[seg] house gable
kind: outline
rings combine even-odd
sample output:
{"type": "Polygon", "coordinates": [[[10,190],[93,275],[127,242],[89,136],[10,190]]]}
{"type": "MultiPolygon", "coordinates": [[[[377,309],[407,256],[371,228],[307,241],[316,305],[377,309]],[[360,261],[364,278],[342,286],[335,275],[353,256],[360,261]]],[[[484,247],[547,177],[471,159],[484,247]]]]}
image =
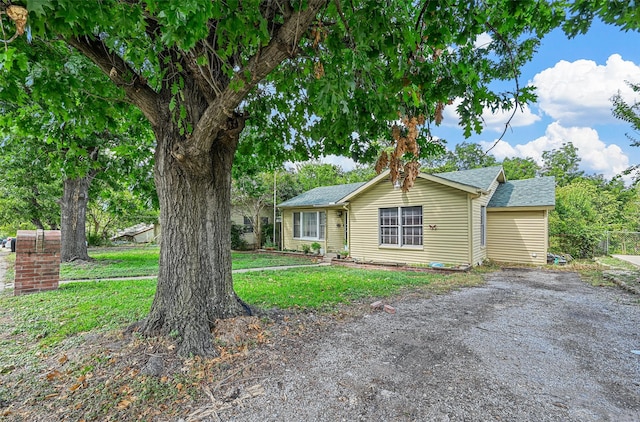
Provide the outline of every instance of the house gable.
{"type": "MultiPolygon", "coordinates": [[[[502,182],[506,181],[503,169],[500,165],[495,167],[483,168],[452,172],[428,174],[426,173],[419,173],[418,178],[427,180],[469,193],[475,194],[488,193],[495,181],[502,182]]],[[[385,170],[372,180],[363,184],[345,197],[341,199],[341,202],[349,202],[354,198],[370,189],[374,186],[381,182],[385,182],[389,183],[389,170],[385,170]]]]}

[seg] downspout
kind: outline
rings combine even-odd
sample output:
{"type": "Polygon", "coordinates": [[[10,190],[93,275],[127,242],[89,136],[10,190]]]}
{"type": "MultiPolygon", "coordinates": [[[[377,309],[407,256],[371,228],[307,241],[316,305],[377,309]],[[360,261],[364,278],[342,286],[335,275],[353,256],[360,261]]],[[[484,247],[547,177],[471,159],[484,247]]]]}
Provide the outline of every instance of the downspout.
{"type": "MultiPolygon", "coordinates": [[[[277,190],[276,176],[277,172],[275,171],[274,171],[274,179],[273,200],[274,203],[273,208],[273,234],[272,238],[274,243],[278,243],[276,241],[276,229],[277,221],[276,223],[277,215],[277,194],[276,196],[277,190]]],[[[279,242],[280,246],[280,249],[283,249],[283,245],[282,242],[279,242]]],[[[282,232],[282,226],[280,231],[282,232]]]]}
{"type": "Polygon", "coordinates": [[[350,235],[351,231],[350,214],[351,216],[350,209],[348,202],[347,204],[343,205],[343,208],[346,212],[346,216],[344,224],[346,224],[347,229],[346,234],[345,242],[346,242],[348,253],[349,251],[349,256],[351,256],[351,249],[350,235]]]}
{"type": "Polygon", "coordinates": [[[474,230],[473,223],[473,195],[469,194],[468,197],[468,232],[467,234],[468,238],[467,242],[468,248],[468,261],[470,265],[474,266],[473,257],[473,249],[474,241],[473,234],[474,230]]]}

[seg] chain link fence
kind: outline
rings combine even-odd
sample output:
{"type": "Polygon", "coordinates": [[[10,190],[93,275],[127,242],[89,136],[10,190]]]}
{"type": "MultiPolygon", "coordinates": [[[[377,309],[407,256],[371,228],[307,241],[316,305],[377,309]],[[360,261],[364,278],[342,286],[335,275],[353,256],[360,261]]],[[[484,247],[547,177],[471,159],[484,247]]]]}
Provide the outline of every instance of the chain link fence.
{"type": "Polygon", "coordinates": [[[640,232],[611,231],[605,233],[605,237],[599,244],[597,249],[600,254],[605,255],[619,254],[626,255],[640,255],[640,232]]]}

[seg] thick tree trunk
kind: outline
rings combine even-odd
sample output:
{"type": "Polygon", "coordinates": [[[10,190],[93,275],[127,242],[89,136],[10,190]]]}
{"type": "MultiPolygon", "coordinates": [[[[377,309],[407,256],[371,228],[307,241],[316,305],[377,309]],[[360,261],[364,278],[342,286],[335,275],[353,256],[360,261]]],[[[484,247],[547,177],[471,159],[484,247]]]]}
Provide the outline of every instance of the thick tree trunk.
{"type": "Polygon", "coordinates": [[[87,249],[86,226],[86,217],[89,187],[94,175],[89,175],[82,178],[72,179],[65,179],[64,184],[63,197],[61,203],[61,261],[66,262],[78,259],[85,260],[89,260],[87,249]]]}
{"type": "Polygon", "coordinates": [[[184,355],[214,356],[216,353],[211,332],[216,319],[232,317],[248,313],[249,309],[236,295],[233,288],[231,268],[231,225],[230,208],[231,168],[238,138],[219,140],[214,143],[206,168],[199,168],[197,172],[185,169],[175,158],[171,146],[179,136],[165,132],[159,136],[156,152],[155,181],[160,203],[160,224],[162,228],[162,238],[157,292],[149,315],[142,325],[142,332],[148,335],[179,334],[179,354],[184,355]]]}
{"type": "Polygon", "coordinates": [[[256,247],[261,249],[262,245],[262,227],[260,213],[260,209],[259,209],[255,212],[254,217],[254,224],[253,226],[254,230],[254,234],[256,242],[256,247]]]}

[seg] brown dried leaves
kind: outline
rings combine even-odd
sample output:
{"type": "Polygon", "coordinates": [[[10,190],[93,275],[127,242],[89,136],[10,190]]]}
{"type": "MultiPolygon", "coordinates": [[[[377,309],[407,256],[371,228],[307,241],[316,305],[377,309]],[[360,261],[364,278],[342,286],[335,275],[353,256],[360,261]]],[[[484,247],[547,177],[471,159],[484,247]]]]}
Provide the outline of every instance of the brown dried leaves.
{"type": "Polygon", "coordinates": [[[7,7],[6,13],[14,22],[16,26],[16,36],[22,35],[25,31],[27,20],[28,13],[27,9],[21,6],[11,5],[7,7]]]}
{"type": "Polygon", "coordinates": [[[417,160],[419,156],[419,147],[417,140],[419,133],[418,126],[424,124],[425,120],[424,115],[410,117],[404,116],[400,121],[403,126],[395,125],[392,128],[392,141],[395,145],[392,152],[382,151],[376,163],[375,169],[378,174],[388,167],[390,171],[390,175],[391,183],[395,185],[404,177],[401,187],[404,192],[408,191],[413,185],[419,173],[419,169],[420,165],[417,160]],[[407,153],[412,156],[409,161],[403,164],[403,159],[407,153]]]}

